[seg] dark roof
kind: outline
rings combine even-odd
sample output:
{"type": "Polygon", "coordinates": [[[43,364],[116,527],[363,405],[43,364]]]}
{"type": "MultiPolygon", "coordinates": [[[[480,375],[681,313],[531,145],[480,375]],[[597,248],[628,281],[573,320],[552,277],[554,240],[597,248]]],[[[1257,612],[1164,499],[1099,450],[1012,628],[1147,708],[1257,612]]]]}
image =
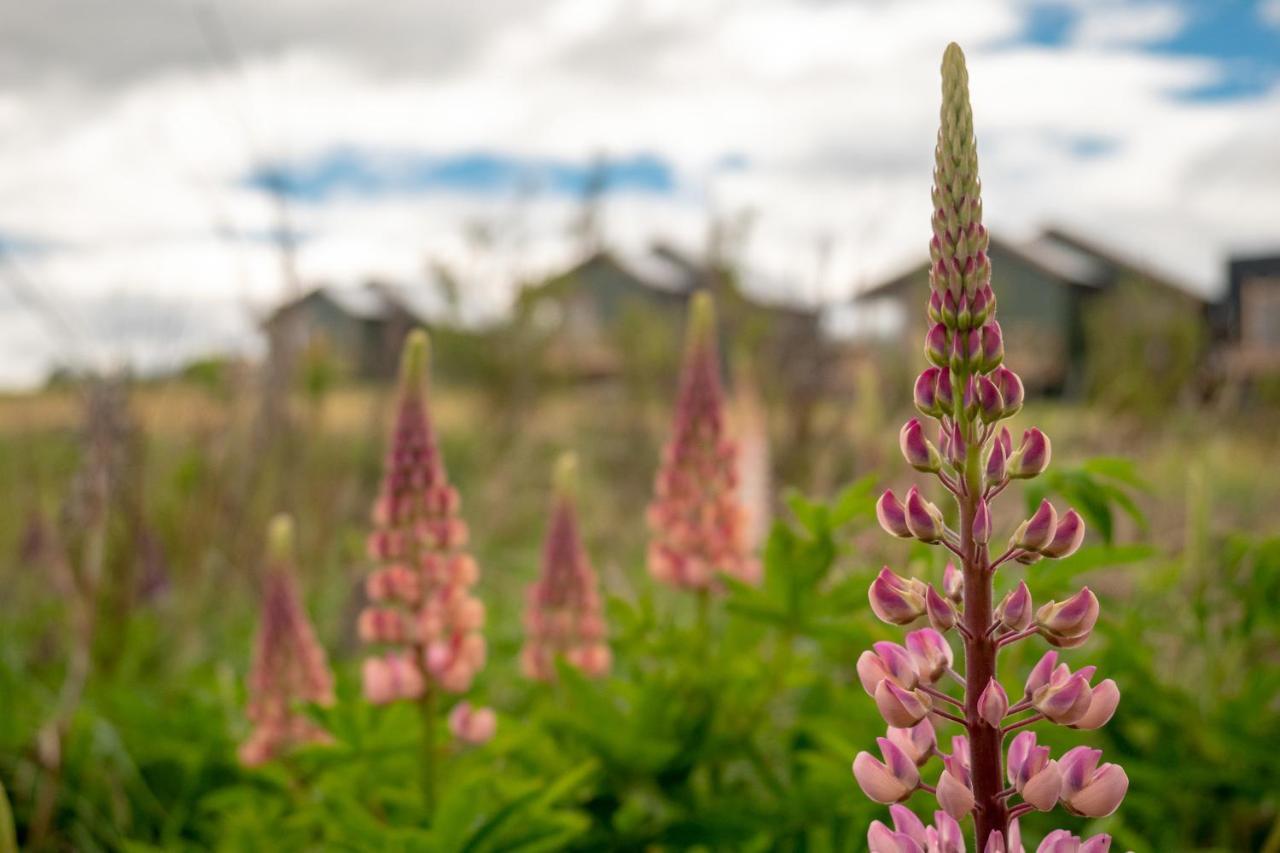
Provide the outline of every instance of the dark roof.
{"type": "Polygon", "coordinates": [[[285,312],[300,305],[317,300],[327,302],[344,314],[354,319],[373,322],[384,321],[397,316],[409,315],[415,322],[426,323],[432,311],[422,293],[409,288],[394,286],[375,281],[354,287],[320,286],[314,287],[295,299],[289,300],[275,307],[263,320],[263,325],[271,325],[285,312]]]}
{"type": "Polygon", "coordinates": [[[1047,239],[1079,250],[1090,255],[1109,266],[1116,272],[1137,276],[1151,282],[1163,285],[1199,302],[1207,301],[1189,284],[1153,267],[1147,261],[1138,259],[1127,253],[1066,231],[1058,227],[1049,227],[1042,232],[1040,239],[1047,239]]]}

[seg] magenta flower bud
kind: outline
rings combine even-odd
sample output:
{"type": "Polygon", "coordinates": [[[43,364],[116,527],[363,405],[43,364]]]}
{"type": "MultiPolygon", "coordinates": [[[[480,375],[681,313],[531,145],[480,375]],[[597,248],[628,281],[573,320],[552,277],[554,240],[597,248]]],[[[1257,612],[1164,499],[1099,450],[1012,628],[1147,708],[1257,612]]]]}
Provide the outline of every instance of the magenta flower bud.
{"type": "Polygon", "coordinates": [[[856,670],[863,688],[869,695],[874,696],[881,682],[887,679],[904,688],[911,689],[917,685],[918,677],[913,656],[905,648],[889,642],[882,641],[873,644],[874,651],[864,651],[857,661],[856,670]]]}
{"type": "Polygon", "coordinates": [[[925,602],[926,585],[919,580],[902,578],[884,567],[872,583],[869,590],[869,598],[871,607],[876,616],[888,624],[901,625],[909,624],[924,614],[926,609],[925,602]]]}
{"type": "Polygon", "coordinates": [[[937,631],[944,632],[949,631],[956,624],[958,615],[955,607],[950,600],[939,594],[932,585],[928,585],[926,592],[925,599],[926,610],[930,623],[937,631]]]}
{"type": "Polygon", "coordinates": [[[1004,349],[1002,331],[998,322],[992,322],[981,327],[981,352],[979,362],[979,370],[983,373],[989,373],[1000,365],[1004,357],[1004,349]]]}
{"type": "Polygon", "coordinates": [[[1058,655],[1056,651],[1049,650],[1042,657],[1029,674],[1025,686],[1025,697],[1030,697],[1038,690],[1049,683],[1057,665],[1058,655]]]}
{"type": "Polygon", "coordinates": [[[1007,454],[1001,441],[997,440],[992,442],[985,467],[984,482],[985,486],[989,488],[997,486],[1004,482],[1006,476],[1007,454]]]}
{"type": "Polygon", "coordinates": [[[1061,774],[1057,763],[1050,759],[1050,749],[1046,746],[1037,746],[1035,732],[1024,731],[1018,734],[1009,746],[1006,771],[1009,782],[1027,802],[1037,809],[1043,811],[1051,810],[1058,800],[1061,788],[1061,774]]]}
{"type": "Polygon", "coordinates": [[[1020,581],[1016,588],[1007,593],[995,610],[995,618],[1004,627],[1013,632],[1022,631],[1031,624],[1033,609],[1033,603],[1029,590],[1024,581],[1020,581]]]}
{"type": "Polygon", "coordinates": [[[997,421],[1004,416],[1004,405],[997,386],[987,376],[979,376],[976,381],[977,412],[983,423],[990,424],[997,421]]]}
{"type": "Polygon", "coordinates": [[[989,542],[991,533],[991,520],[987,502],[979,499],[971,531],[974,542],[980,545],[985,545],[989,542]]]}
{"type": "Polygon", "coordinates": [[[910,796],[919,785],[920,779],[916,765],[894,744],[886,738],[877,738],[884,761],[880,761],[864,750],[857,755],[852,766],[854,776],[866,796],[875,802],[886,804],[899,802],[910,796]]]}
{"type": "Polygon", "coordinates": [[[999,728],[1008,710],[1010,704],[1007,693],[999,682],[995,678],[991,678],[978,700],[977,708],[978,714],[991,728],[999,728]]]}
{"type": "Polygon", "coordinates": [[[1036,512],[1019,526],[1011,538],[1009,547],[1035,552],[1046,546],[1052,541],[1057,525],[1057,513],[1047,500],[1043,500],[1036,512]]]}
{"type": "Polygon", "coordinates": [[[989,284],[977,290],[971,298],[970,307],[971,321],[974,327],[982,327],[992,315],[995,308],[995,301],[994,292],[989,284]]]}
{"type": "Polygon", "coordinates": [[[1120,699],[1120,693],[1116,682],[1111,679],[1107,679],[1092,688],[1090,705],[1085,715],[1072,725],[1073,729],[1092,730],[1100,728],[1112,719],[1120,699]]]}
{"type": "Polygon", "coordinates": [[[922,425],[918,419],[912,417],[900,430],[900,448],[907,463],[917,470],[926,473],[934,473],[941,469],[941,457],[932,443],[925,438],[922,425]]]}
{"type": "Polygon", "coordinates": [[[881,527],[892,536],[905,539],[914,538],[908,525],[904,507],[897,499],[892,490],[886,490],[876,504],[876,515],[881,527]]]}
{"type": "Polygon", "coordinates": [[[962,470],[966,462],[967,446],[962,428],[959,423],[955,423],[946,437],[946,450],[943,455],[948,461],[952,468],[958,472],[962,470]]]}
{"type": "Polygon", "coordinates": [[[951,817],[957,820],[962,820],[973,810],[975,803],[974,795],[969,786],[957,778],[950,770],[946,769],[941,773],[936,788],[936,798],[942,809],[951,817]]]}
{"type": "Polygon", "coordinates": [[[939,417],[944,413],[937,400],[936,390],[940,369],[936,367],[931,367],[924,370],[917,379],[914,388],[914,403],[917,409],[924,415],[932,417],[939,417]]]}
{"type": "Polygon", "coordinates": [[[867,838],[869,853],[924,853],[924,848],[913,838],[905,832],[892,830],[876,819],[869,825],[867,838]]]}
{"type": "Polygon", "coordinates": [[[1074,509],[1070,509],[1059,519],[1055,533],[1050,543],[1041,549],[1041,553],[1047,557],[1059,559],[1070,556],[1076,552],[1082,544],[1085,533],[1085,525],[1082,519],[1074,509]]]}
{"type": "Polygon", "coordinates": [[[970,418],[977,416],[979,409],[979,404],[978,400],[975,379],[971,374],[967,379],[962,396],[962,409],[965,417],[970,418]]]}
{"type": "Polygon", "coordinates": [[[925,847],[926,851],[936,850],[940,853],[964,853],[965,845],[963,834],[959,823],[944,811],[934,811],[934,826],[926,829],[927,842],[925,847]]]}
{"type": "Polygon", "coordinates": [[[1063,674],[1065,663],[1055,673],[1049,684],[1037,690],[1032,698],[1032,705],[1048,719],[1061,725],[1072,725],[1084,717],[1091,702],[1091,691],[1087,678],[1083,673],[1063,674]]]}
{"type": "Polygon", "coordinates": [[[936,324],[944,324],[943,307],[943,302],[942,295],[936,291],[931,291],[927,304],[927,315],[931,323],[936,324]]]}
{"type": "Polygon", "coordinates": [[[963,599],[964,580],[962,572],[952,562],[948,562],[944,568],[943,575],[943,590],[946,597],[957,604],[961,603],[963,599]]]}
{"type": "Polygon", "coordinates": [[[931,721],[927,717],[915,725],[907,728],[888,727],[886,737],[897,746],[918,766],[925,764],[936,750],[936,733],[931,721]]]}
{"type": "Polygon", "coordinates": [[[942,322],[948,326],[956,326],[958,319],[958,307],[955,295],[950,292],[946,292],[943,296],[942,305],[942,322]]]}
{"type": "Polygon", "coordinates": [[[1042,635],[1051,642],[1058,641],[1066,641],[1068,647],[1082,644],[1090,633],[1098,617],[1100,608],[1097,598],[1088,587],[1084,587],[1076,594],[1062,603],[1051,601],[1041,607],[1036,613],[1036,622],[1042,635]]]}
{"type": "Polygon", "coordinates": [[[913,660],[915,669],[921,682],[928,684],[938,681],[953,664],[953,652],[946,640],[939,631],[932,628],[926,628],[908,633],[905,639],[905,645],[913,660]]]}
{"type": "Polygon", "coordinates": [[[1016,373],[1004,366],[999,366],[992,372],[991,377],[996,384],[1001,394],[1001,398],[1004,404],[1003,418],[1011,417],[1021,410],[1025,396],[1025,391],[1022,381],[1016,373]]]}
{"type": "Polygon", "coordinates": [[[930,363],[944,369],[950,365],[951,347],[947,327],[939,323],[932,326],[926,336],[925,345],[925,356],[930,363]]]}
{"type": "Polygon", "coordinates": [[[1007,467],[1008,475],[1014,479],[1029,479],[1039,475],[1047,468],[1051,457],[1051,445],[1046,436],[1037,428],[1031,428],[1025,432],[1020,447],[1009,457],[1007,467]]]}
{"type": "Polygon", "coordinates": [[[965,332],[958,332],[953,336],[950,361],[950,365],[953,370],[960,372],[970,366],[975,366],[980,359],[981,347],[980,334],[975,330],[965,332]]]}
{"type": "Polygon", "coordinates": [[[891,818],[893,822],[895,831],[905,835],[918,845],[927,845],[927,829],[922,820],[908,808],[900,804],[892,804],[889,808],[891,818]]]}
{"type": "Polygon", "coordinates": [[[938,508],[920,495],[918,488],[913,486],[908,493],[905,507],[907,527],[915,538],[927,543],[939,542],[942,538],[944,530],[942,516],[938,508]]]}
{"type": "Polygon", "coordinates": [[[1097,818],[1109,816],[1116,810],[1127,792],[1128,777],[1119,765],[1108,763],[1098,767],[1101,750],[1081,746],[1070,750],[1061,757],[1059,764],[1062,774],[1061,802],[1068,811],[1079,816],[1097,818]]]}
{"type": "Polygon", "coordinates": [[[944,367],[939,369],[939,371],[935,393],[938,406],[944,414],[950,414],[954,408],[954,391],[950,371],[944,367]]]}
{"type": "Polygon", "coordinates": [[[918,690],[909,690],[899,686],[893,680],[886,678],[877,686],[874,697],[877,707],[883,718],[889,725],[901,728],[913,726],[926,717],[932,709],[932,701],[928,694],[918,690]]]}

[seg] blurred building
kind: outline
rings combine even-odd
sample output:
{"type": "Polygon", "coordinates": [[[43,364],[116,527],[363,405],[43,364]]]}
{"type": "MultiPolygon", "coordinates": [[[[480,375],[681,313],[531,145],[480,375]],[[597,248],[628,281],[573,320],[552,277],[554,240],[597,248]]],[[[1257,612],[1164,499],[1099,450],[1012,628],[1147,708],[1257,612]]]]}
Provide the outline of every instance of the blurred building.
{"type": "MultiPolygon", "coordinates": [[[[1114,351],[1116,334],[1139,335],[1133,346],[1150,371],[1165,371],[1175,356],[1190,347],[1196,351],[1189,355],[1198,363],[1207,337],[1209,305],[1185,286],[1135,261],[1059,229],[1047,229],[1031,241],[1015,243],[992,234],[989,251],[1007,355],[1032,393],[1075,394],[1096,383],[1108,367],[1098,364],[1101,350],[1114,351]],[[1108,323],[1122,327],[1119,331],[1108,331],[1108,323]]],[[[914,351],[920,347],[925,331],[929,265],[927,257],[909,269],[858,294],[854,300],[867,310],[877,310],[902,319],[893,337],[914,351]]]]}
{"type": "Polygon", "coordinates": [[[319,287],[279,306],[261,323],[273,358],[287,342],[291,353],[322,353],[352,379],[379,379],[393,377],[396,373],[401,346],[410,329],[427,324],[426,313],[409,290],[375,282],[357,287],[319,287]]]}
{"type": "Polygon", "coordinates": [[[1228,264],[1228,287],[1225,301],[1221,307],[1220,326],[1224,370],[1230,380],[1245,381],[1266,374],[1280,374],[1280,253],[1262,256],[1232,259],[1228,264]]]}

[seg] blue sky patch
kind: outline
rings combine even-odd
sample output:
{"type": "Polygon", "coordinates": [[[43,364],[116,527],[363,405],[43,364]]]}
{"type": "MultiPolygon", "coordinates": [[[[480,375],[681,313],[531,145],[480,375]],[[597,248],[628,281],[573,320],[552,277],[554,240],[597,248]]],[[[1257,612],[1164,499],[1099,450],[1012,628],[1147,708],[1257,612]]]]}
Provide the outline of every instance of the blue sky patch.
{"type": "Polygon", "coordinates": [[[664,159],[646,153],[628,157],[576,161],[548,158],[532,158],[478,151],[441,155],[337,147],[301,163],[269,164],[255,168],[242,180],[245,185],[259,190],[282,193],[300,202],[319,203],[338,197],[370,198],[441,193],[491,195],[524,192],[582,197],[598,183],[604,192],[674,193],[678,183],[673,167],[664,159]]]}

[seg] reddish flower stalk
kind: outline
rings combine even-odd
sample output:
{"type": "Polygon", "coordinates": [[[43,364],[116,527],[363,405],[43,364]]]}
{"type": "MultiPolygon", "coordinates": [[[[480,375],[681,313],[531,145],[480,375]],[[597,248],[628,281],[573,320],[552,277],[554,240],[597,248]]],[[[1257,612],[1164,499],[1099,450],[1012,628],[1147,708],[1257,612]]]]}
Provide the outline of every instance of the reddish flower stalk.
{"type": "Polygon", "coordinates": [[[328,707],[334,702],[333,681],[324,650],[317,641],[296,587],[292,520],[282,515],[275,518],[270,525],[266,572],[263,589],[261,621],[248,683],[249,697],[247,716],[255,728],[238,752],[244,765],[255,766],[266,762],[298,744],[327,741],[328,734],[307,718],[297,706],[305,701],[328,707]]]}
{"type": "Polygon", "coordinates": [[[429,341],[425,332],[417,329],[407,339],[402,359],[399,399],[382,488],[373,513],[374,530],[368,541],[369,556],[380,564],[365,581],[370,605],[359,615],[359,633],[365,642],[379,647],[382,653],[364,660],[363,677],[365,696],[375,704],[414,699],[421,704],[424,720],[424,789],[429,809],[434,806],[436,704],[441,693],[466,693],[487,655],[482,630],[486,608],[471,592],[480,575],[475,561],[464,551],[469,531],[459,515],[459,496],[449,483],[428,410],[427,386],[429,341]]]}
{"type": "Polygon", "coordinates": [[[556,463],[552,511],[544,546],[540,578],[527,588],[525,619],[526,641],[521,653],[521,669],[531,679],[549,681],[555,678],[555,661],[558,656],[590,677],[607,675],[612,658],[607,644],[597,578],[582,543],[578,526],[576,503],[576,459],[572,453],[564,453],[556,463]]]}
{"type": "MultiPolygon", "coordinates": [[[[1016,818],[1032,810],[1049,810],[1059,802],[1071,813],[1099,818],[1115,811],[1127,790],[1128,779],[1118,765],[1097,763],[1101,752],[1080,747],[1054,761],[1028,729],[1011,739],[1006,762],[1003,745],[1013,732],[1043,720],[1076,728],[1095,729],[1108,722],[1120,698],[1113,680],[1092,685],[1093,666],[1072,673],[1050,650],[1035,668],[1015,701],[996,678],[999,648],[1038,635],[1055,647],[1070,648],[1085,643],[1098,616],[1098,601],[1087,587],[1062,603],[1052,601],[1035,610],[1027,585],[1021,583],[996,604],[993,586],[998,567],[1011,560],[1030,565],[1044,558],[1065,558],[1078,549],[1086,532],[1074,509],[1060,515],[1047,501],[1015,530],[1006,549],[993,558],[989,546],[993,535],[989,503],[1014,480],[1038,476],[1050,462],[1050,442],[1037,428],[1028,429],[1017,448],[1001,422],[1019,412],[1024,397],[1021,379],[1005,366],[987,249],[964,53],[952,43],[942,63],[943,100],[934,174],[929,313],[925,352],[931,364],[915,382],[915,404],[923,415],[939,421],[939,445],[930,442],[920,421],[913,418],[900,431],[901,450],[912,468],[935,476],[958,504],[958,528],[949,528],[940,509],[913,487],[902,503],[890,490],[881,497],[876,513],[887,533],[945,547],[960,561],[960,571],[948,565],[942,592],[919,580],[899,577],[886,568],[870,586],[870,603],[878,618],[905,626],[927,617],[931,626],[909,633],[905,647],[879,642],[857,662],[860,680],[891,727],[889,738],[881,740],[882,761],[864,751],[854,763],[854,775],[869,798],[886,804],[903,800],[922,787],[933,792],[944,812],[957,821],[974,814],[976,851],[999,853],[1021,851],[1016,818]],[[932,725],[944,720],[964,727],[950,754],[937,751],[932,725]],[[964,645],[964,674],[956,673],[945,632],[955,629],[964,645]],[[944,766],[935,788],[923,783],[918,768],[937,754],[944,766]],[[904,739],[893,732],[929,727],[929,737],[904,739]],[[942,688],[945,676],[961,685],[959,699],[942,688]],[[929,748],[903,749],[918,741],[929,748]]],[[[1061,830],[1044,839],[1040,851],[1102,851],[1110,842],[1105,835],[1084,842],[1061,830]]],[[[916,850],[906,830],[891,831],[879,823],[868,836],[874,851],[916,850]]]]}
{"type": "Polygon", "coordinates": [[[708,294],[701,292],[693,296],[685,353],[672,430],[655,483],[655,495],[647,513],[651,536],[648,557],[649,572],[658,581],[705,595],[717,587],[717,576],[721,573],[745,582],[756,583],[761,569],[749,550],[746,512],[739,493],[738,446],[729,434],[720,374],[713,302],[708,294]]]}

